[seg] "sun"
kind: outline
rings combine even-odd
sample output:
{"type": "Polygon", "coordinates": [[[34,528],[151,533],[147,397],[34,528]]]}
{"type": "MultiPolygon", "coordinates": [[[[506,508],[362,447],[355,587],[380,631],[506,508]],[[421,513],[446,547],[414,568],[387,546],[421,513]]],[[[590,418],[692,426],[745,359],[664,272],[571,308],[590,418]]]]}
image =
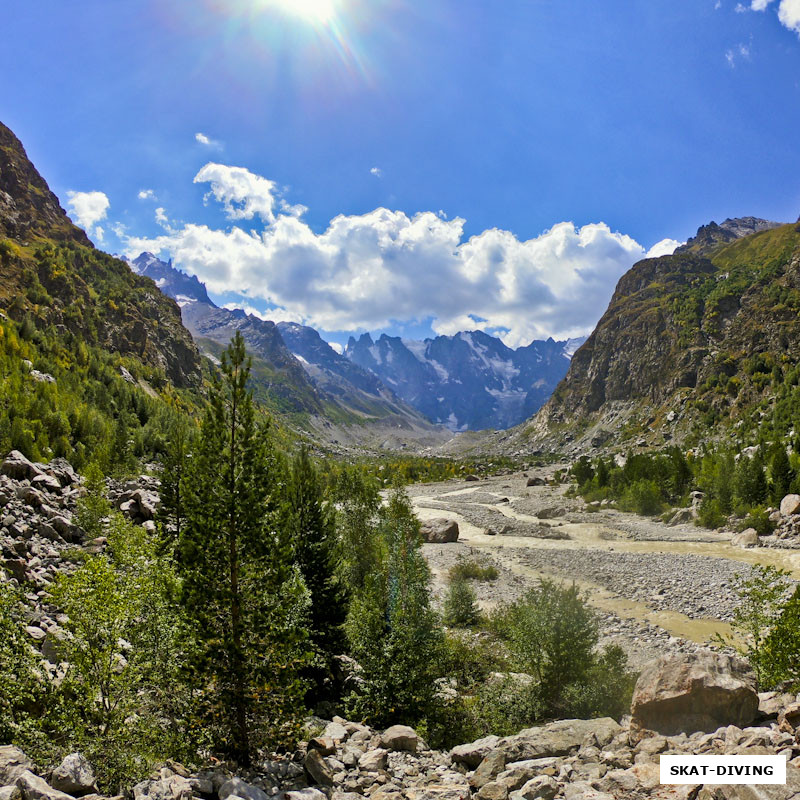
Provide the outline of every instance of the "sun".
{"type": "Polygon", "coordinates": [[[336,14],[336,0],[269,0],[268,4],[284,12],[314,23],[328,23],[336,14]]]}

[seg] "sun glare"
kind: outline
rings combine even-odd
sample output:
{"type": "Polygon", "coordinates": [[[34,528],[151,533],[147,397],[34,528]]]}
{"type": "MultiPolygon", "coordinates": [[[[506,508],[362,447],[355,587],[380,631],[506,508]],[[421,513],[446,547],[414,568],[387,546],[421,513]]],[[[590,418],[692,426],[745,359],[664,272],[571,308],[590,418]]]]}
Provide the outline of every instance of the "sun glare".
{"type": "Polygon", "coordinates": [[[335,0],[270,0],[268,4],[279,9],[284,12],[291,14],[311,22],[324,23],[328,22],[334,17],[336,10],[336,4],[335,0]]]}

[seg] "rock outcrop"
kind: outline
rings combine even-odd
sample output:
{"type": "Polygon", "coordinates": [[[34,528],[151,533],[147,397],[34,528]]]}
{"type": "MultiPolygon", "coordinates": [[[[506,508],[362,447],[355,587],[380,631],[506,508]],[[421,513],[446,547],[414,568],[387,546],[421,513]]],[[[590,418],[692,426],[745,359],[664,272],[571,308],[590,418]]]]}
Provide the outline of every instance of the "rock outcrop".
{"type": "Polygon", "coordinates": [[[436,544],[457,542],[459,534],[459,527],[456,521],[446,518],[436,518],[423,521],[420,526],[420,531],[424,542],[436,544]]]}

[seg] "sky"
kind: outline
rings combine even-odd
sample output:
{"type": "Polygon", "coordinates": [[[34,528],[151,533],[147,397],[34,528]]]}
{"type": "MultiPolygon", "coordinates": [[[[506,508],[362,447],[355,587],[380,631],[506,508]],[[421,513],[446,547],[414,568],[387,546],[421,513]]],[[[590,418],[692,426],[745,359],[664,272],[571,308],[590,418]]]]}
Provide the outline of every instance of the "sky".
{"type": "Polygon", "coordinates": [[[619,277],[641,257],[669,253],[707,221],[747,215],[794,222],[800,210],[800,0],[358,0],[80,0],[10,0],[0,30],[0,120],[15,132],[65,208],[102,250],[132,256],[149,249],[206,282],[213,298],[273,318],[312,324],[333,344],[366,330],[413,338],[482,328],[516,347],[533,339],[588,334],[604,311],[619,277]]]}

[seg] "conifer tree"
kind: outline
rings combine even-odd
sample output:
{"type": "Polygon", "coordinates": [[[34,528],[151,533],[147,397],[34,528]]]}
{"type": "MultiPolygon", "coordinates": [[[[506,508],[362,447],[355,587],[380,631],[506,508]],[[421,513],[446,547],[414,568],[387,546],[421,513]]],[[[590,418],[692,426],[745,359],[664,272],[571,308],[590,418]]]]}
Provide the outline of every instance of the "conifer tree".
{"type": "Polygon", "coordinates": [[[345,593],[336,572],[336,532],[332,510],[325,503],[322,481],[304,446],[293,461],[288,490],[288,523],[292,538],[295,561],[301,572],[310,596],[309,623],[309,638],[315,652],[317,663],[305,671],[314,684],[307,699],[315,700],[325,696],[320,684],[329,676],[333,656],[344,652],[345,642],[343,627],[347,610],[345,593]]]}
{"type": "Polygon", "coordinates": [[[271,451],[266,424],[257,422],[251,394],[246,387],[251,368],[239,331],[222,357],[222,379],[214,382],[199,442],[183,487],[185,517],[178,545],[178,565],[182,580],[182,599],[194,642],[193,677],[201,699],[200,709],[214,734],[216,748],[247,766],[263,739],[294,734],[292,727],[300,711],[302,687],[296,675],[302,661],[307,594],[300,573],[291,566],[291,545],[279,512],[280,481],[277,460],[271,451]]]}
{"type": "Polygon", "coordinates": [[[775,447],[770,466],[772,489],[772,498],[775,503],[779,504],[783,497],[789,493],[795,476],[784,446],[780,444],[775,447]]]}

